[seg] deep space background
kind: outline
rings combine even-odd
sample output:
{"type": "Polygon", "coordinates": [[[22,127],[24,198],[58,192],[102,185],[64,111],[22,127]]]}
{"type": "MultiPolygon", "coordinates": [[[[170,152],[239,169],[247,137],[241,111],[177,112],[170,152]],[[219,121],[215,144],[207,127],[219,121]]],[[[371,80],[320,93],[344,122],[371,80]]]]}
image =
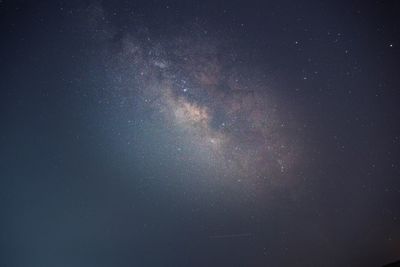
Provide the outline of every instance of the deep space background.
{"type": "Polygon", "coordinates": [[[2,0],[0,4],[0,102],[0,267],[71,266],[78,267],[139,266],[380,266],[400,259],[400,3],[396,1],[237,1],[40,1],[2,0]]]}

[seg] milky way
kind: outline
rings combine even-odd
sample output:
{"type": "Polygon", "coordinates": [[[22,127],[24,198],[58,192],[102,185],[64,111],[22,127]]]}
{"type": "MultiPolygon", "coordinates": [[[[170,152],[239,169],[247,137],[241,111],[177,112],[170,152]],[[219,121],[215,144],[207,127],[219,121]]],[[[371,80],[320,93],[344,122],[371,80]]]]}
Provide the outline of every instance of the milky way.
{"type": "MultiPolygon", "coordinates": [[[[282,104],[272,93],[279,88],[270,88],[265,75],[256,75],[259,71],[240,59],[233,46],[225,39],[212,37],[201,27],[190,27],[196,34],[176,34],[163,38],[153,39],[133,34],[127,34],[114,44],[109,56],[111,76],[118,88],[137,99],[136,103],[150,108],[161,116],[168,128],[174,129],[176,142],[189,147],[183,160],[215,168],[226,181],[242,181],[256,184],[261,182],[282,184],[293,175],[293,170],[300,158],[299,139],[296,135],[295,121],[290,114],[290,107],[282,104]]],[[[177,147],[178,152],[183,148],[177,147]]]]}

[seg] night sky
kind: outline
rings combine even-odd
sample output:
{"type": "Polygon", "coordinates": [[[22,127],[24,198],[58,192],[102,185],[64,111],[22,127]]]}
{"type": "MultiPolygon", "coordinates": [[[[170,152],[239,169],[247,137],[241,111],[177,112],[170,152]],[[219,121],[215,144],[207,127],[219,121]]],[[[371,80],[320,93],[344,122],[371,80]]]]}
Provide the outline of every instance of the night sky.
{"type": "Polygon", "coordinates": [[[400,1],[211,1],[4,1],[0,3],[0,102],[1,131],[0,136],[0,266],[13,267],[246,266],[380,266],[400,259],[400,1]]]}

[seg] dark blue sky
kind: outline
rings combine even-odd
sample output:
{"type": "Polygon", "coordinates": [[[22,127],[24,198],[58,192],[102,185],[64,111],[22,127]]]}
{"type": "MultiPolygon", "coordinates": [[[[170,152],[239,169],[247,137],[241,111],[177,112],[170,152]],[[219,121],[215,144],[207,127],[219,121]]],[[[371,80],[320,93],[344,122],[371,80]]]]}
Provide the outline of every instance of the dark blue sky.
{"type": "Polygon", "coordinates": [[[13,267],[40,266],[380,266],[400,259],[400,93],[400,57],[400,5],[394,1],[184,1],[5,1],[0,2],[1,121],[0,206],[0,265],[13,267]]]}

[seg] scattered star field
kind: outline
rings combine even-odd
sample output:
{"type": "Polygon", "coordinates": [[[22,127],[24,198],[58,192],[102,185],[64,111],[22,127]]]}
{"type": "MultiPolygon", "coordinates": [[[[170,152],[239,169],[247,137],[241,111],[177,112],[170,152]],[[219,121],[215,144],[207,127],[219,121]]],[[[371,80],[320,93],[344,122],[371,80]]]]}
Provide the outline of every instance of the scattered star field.
{"type": "Polygon", "coordinates": [[[118,267],[145,266],[382,266],[400,260],[400,75],[400,37],[399,4],[395,1],[210,1],[98,1],[5,1],[0,1],[1,61],[1,125],[0,204],[2,215],[0,226],[0,266],[20,267],[31,266],[118,267]]]}

